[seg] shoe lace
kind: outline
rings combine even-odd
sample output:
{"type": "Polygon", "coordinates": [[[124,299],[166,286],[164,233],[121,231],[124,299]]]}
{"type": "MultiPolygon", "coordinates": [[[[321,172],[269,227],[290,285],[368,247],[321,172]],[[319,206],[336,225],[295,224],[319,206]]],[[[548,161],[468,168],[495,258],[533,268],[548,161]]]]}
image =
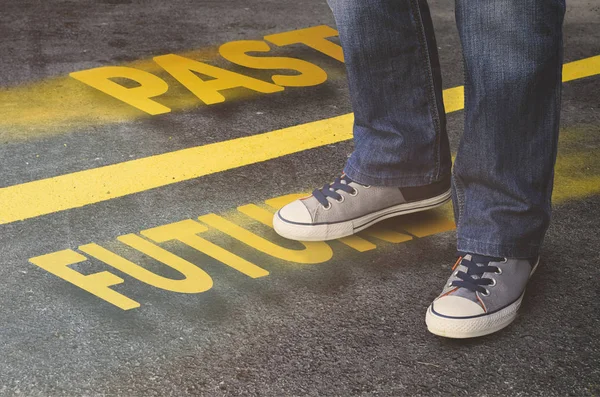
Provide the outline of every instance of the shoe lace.
{"type": "Polygon", "coordinates": [[[462,288],[465,288],[473,292],[487,293],[485,286],[493,284],[493,279],[482,277],[484,273],[500,273],[500,269],[496,266],[490,266],[489,262],[499,262],[504,261],[505,258],[499,258],[475,255],[472,255],[470,261],[464,258],[465,253],[458,253],[462,258],[460,265],[465,266],[468,271],[458,271],[455,276],[460,279],[452,281],[451,286],[462,288]]]}
{"type": "Polygon", "coordinates": [[[330,202],[326,199],[329,197],[337,201],[341,201],[342,197],[338,192],[340,190],[351,194],[355,194],[356,190],[351,186],[348,185],[353,182],[354,182],[351,178],[344,174],[336,179],[333,183],[324,185],[323,188],[315,189],[312,194],[319,202],[323,207],[329,208],[330,202]]]}

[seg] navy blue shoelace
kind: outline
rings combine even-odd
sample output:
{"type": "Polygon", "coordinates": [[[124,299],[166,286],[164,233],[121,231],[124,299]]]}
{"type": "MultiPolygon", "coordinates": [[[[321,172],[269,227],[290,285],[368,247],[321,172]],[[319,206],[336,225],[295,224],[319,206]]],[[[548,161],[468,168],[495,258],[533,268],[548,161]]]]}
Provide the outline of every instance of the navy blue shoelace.
{"type": "Polygon", "coordinates": [[[504,261],[504,258],[498,258],[475,255],[472,255],[471,260],[464,259],[464,253],[459,253],[463,258],[460,264],[467,268],[467,272],[462,271],[458,271],[457,276],[460,280],[453,281],[451,285],[455,287],[465,288],[473,292],[479,292],[484,294],[488,293],[485,286],[493,284],[493,280],[491,279],[482,277],[484,273],[499,273],[500,269],[495,266],[489,266],[489,262],[500,262],[504,261]]]}
{"type": "Polygon", "coordinates": [[[341,177],[336,178],[332,184],[326,184],[320,189],[315,189],[312,194],[319,202],[322,206],[328,208],[330,204],[326,197],[329,197],[335,200],[340,201],[343,197],[336,191],[340,190],[351,194],[355,194],[356,190],[352,187],[348,185],[354,181],[346,175],[342,175],[341,177]]]}

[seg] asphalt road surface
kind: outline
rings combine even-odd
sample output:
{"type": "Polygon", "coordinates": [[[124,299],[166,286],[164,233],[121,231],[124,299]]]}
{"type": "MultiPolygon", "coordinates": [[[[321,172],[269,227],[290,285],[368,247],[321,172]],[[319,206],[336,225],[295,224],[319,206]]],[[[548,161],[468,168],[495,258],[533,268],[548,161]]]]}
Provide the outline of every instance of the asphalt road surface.
{"type": "MultiPolygon", "coordinates": [[[[349,240],[303,244],[278,238],[268,221],[276,207],[337,177],[352,150],[350,104],[333,18],[324,0],[184,1],[86,0],[0,1],[0,381],[0,396],[600,396],[600,234],[600,6],[596,0],[570,0],[565,22],[565,84],[553,222],[544,245],[541,265],[530,283],[519,317],[510,327],[494,335],[472,340],[448,340],[428,334],[424,321],[425,310],[444,284],[455,258],[455,236],[450,207],[387,221],[349,240]],[[300,59],[307,70],[304,80],[280,65],[245,66],[239,49],[252,49],[252,57],[273,56],[300,59]],[[186,62],[196,74],[171,73],[166,70],[186,62]],[[274,73],[289,79],[287,84],[271,84],[274,73]],[[215,83],[234,88],[218,93],[215,83]],[[302,28],[303,35],[285,34],[302,28]]],[[[442,67],[452,149],[456,148],[464,117],[457,88],[463,84],[462,61],[451,0],[431,1],[442,67]]]]}

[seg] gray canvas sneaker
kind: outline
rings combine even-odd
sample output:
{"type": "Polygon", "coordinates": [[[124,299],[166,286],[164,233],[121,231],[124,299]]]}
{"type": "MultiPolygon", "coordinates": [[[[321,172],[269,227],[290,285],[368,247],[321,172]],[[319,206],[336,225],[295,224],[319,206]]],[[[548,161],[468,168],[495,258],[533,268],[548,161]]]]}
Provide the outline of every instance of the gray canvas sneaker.
{"type": "Polygon", "coordinates": [[[523,298],[526,284],[538,265],[539,257],[533,260],[522,259],[495,258],[476,255],[467,254],[460,257],[453,268],[453,272],[440,295],[433,302],[429,307],[426,314],[426,323],[429,331],[437,335],[452,338],[468,338],[481,336],[493,333],[507,326],[515,319],[523,298]]]}
{"type": "Polygon", "coordinates": [[[322,241],[336,239],[348,236],[358,232],[378,222],[391,217],[430,209],[441,205],[448,201],[451,197],[449,176],[438,182],[429,185],[405,188],[372,186],[364,185],[355,182],[346,175],[343,175],[330,184],[326,184],[323,188],[314,190],[311,196],[293,202],[280,209],[274,216],[273,223],[275,231],[282,236],[289,239],[303,241],[322,241]]]}

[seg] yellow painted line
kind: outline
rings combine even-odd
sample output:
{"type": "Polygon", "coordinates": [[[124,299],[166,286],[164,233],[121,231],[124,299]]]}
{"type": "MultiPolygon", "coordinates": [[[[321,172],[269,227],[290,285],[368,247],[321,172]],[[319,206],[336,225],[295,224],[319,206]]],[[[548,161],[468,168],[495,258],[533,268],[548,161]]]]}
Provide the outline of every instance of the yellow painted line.
{"type": "MultiPolygon", "coordinates": [[[[243,166],[252,164],[342,141],[352,139],[352,113],[331,118],[251,136],[172,152],[30,182],[6,187],[0,189],[0,225],[96,203],[243,166]]],[[[564,79],[571,80],[600,74],[600,55],[564,65],[564,79]]],[[[462,86],[444,90],[447,113],[463,109],[462,86]]]]}
{"type": "Polygon", "coordinates": [[[191,179],[279,157],[284,155],[343,141],[351,138],[352,115],[348,114],[321,121],[314,122],[261,134],[167,153],[26,183],[0,189],[0,224],[4,224],[108,200],[191,179]]]}
{"type": "Polygon", "coordinates": [[[0,141],[6,143],[64,134],[74,130],[152,117],[150,113],[156,114],[172,111],[183,111],[220,103],[222,99],[228,102],[248,99],[256,96],[280,91],[287,87],[302,87],[321,84],[329,77],[344,78],[344,67],[332,68],[327,72],[308,61],[282,56],[290,52],[281,48],[289,45],[301,43],[325,55],[343,62],[341,46],[326,39],[337,35],[337,31],[325,24],[302,29],[268,35],[263,38],[276,46],[271,48],[264,40],[250,40],[234,41],[215,47],[210,47],[179,54],[169,54],[116,66],[98,67],[57,77],[10,87],[0,87],[0,141]],[[272,75],[274,84],[212,65],[205,62],[225,60],[236,65],[256,70],[274,70],[287,69],[299,71],[302,75],[272,75]],[[213,77],[218,83],[205,81],[190,74],[192,70],[206,77],[213,77]],[[141,85],[135,88],[122,89],[123,81],[141,85]],[[245,56],[246,52],[261,52],[261,57],[245,56]],[[246,88],[231,90],[226,88],[246,88]]]}

